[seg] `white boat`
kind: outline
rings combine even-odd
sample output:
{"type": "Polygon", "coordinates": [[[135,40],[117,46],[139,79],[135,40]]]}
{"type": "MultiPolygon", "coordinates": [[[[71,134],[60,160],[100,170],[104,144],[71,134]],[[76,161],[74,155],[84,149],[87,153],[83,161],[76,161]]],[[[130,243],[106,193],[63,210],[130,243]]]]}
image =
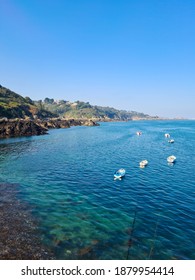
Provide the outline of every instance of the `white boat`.
{"type": "Polygon", "coordinates": [[[167,142],[171,143],[174,143],[174,139],[171,139],[167,142]]]}
{"type": "Polygon", "coordinates": [[[117,179],[121,180],[122,178],[123,177],[124,177],[126,172],[125,169],[122,168],[118,170],[114,173],[114,179],[116,180],[117,179]]]}
{"type": "Polygon", "coordinates": [[[143,160],[140,162],[140,166],[141,168],[145,167],[148,163],[148,161],[147,160],[143,160]]]}
{"type": "Polygon", "coordinates": [[[165,136],[166,138],[170,138],[170,134],[166,133],[165,132],[165,136]]]}
{"type": "Polygon", "coordinates": [[[137,131],[136,133],[139,137],[142,133],[141,131],[137,131]]]}
{"type": "Polygon", "coordinates": [[[177,158],[173,155],[172,155],[168,157],[167,160],[169,163],[174,163],[176,159],[177,158]]]}

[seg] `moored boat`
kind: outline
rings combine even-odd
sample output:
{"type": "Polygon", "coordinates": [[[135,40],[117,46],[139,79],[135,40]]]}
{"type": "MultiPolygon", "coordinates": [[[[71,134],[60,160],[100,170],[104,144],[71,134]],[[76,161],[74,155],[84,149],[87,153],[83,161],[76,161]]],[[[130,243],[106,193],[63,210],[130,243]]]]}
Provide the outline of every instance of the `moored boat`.
{"type": "Polygon", "coordinates": [[[165,136],[166,138],[170,138],[170,134],[166,133],[165,132],[165,136]]]}
{"type": "Polygon", "coordinates": [[[167,160],[169,163],[174,163],[176,159],[177,158],[173,155],[172,155],[168,157],[167,160]]]}
{"type": "Polygon", "coordinates": [[[116,179],[120,179],[120,180],[124,177],[126,172],[125,169],[122,168],[118,170],[114,173],[114,177],[115,181],[116,179]]]}
{"type": "Polygon", "coordinates": [[[147,160],[143,160],[140,162],[140,166],[141,168],[145,167],[148,163],[148,161],[147,160]]]}
{"type": "Polygon", "coordinates": [[[167,142],[171,143],[174,143],[174,139],[171,139],[167,142]]]}
{"type": "Polygon", "coordinates": [[[141,131],[137,131],[136,133],[139,137],[142,133],[141,131]]]}

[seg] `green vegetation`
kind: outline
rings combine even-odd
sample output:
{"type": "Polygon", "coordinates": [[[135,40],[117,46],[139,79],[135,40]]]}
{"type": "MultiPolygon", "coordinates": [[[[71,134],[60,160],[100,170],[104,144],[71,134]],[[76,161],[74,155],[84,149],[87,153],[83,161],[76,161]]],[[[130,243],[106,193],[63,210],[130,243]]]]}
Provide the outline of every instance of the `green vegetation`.
{"type": "Polygon", "coordinates": [[[44,118],[48,117],[57,116],[47,111],[43,108],[41,109],[35,105],[33,101],[28,97],[25,97],[25,98],[18,94],[0,85],[0,118],[6,117],[9,118],[25,118],[29,117],[30,118],[36,118],[34,117],[40,118],[44,118]]]}
{"type": "Polygon", "coordinates": [[[45,109],[57,114],[62,117],[69,118],[97,119],[102,120],[130,120],[133,118],[151,118],[150,116],[143,113],[140,113],[133,111],[118,110],[110,107],[93,106],[88,103],[90,102],[85,102],[79,101],[71,102],[63,100],[57,101],[52,100],[54,99],[44,98],[46,99],[42,103],[45,109]]]}
{"type": "MultiPolygon", "coordinates": [[[[142,119],[150,119],[151,117],[143,113],[140,113],[133,111],[118,110],[113,108],[108,107],[94,106],[90,105],[89,102],[77,101],[73,102],[62,100],[56,101],[52,98],[45,98],[44,101],[40,100],[36,101],[32,101],[29,97],[24,97],[0,85],[0,118],[6,117],[9,118],[42,118],[63,117],[68,119],[72,118],[77,119],[91,119],[103,121],[116,120],[132,120],[133,118],[142,119]]],[[[158,118],[157,116],[152,118],[158,118]]]]}

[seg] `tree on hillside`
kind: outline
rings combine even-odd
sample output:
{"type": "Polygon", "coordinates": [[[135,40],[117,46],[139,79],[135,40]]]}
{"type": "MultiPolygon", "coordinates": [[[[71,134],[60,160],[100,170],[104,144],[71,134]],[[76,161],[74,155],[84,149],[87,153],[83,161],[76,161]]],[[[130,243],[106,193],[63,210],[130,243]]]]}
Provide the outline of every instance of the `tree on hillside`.
{"type": "Polygon", "coordinates": [[[33,106],[34,102],[29,98],[31,97],[25,97],[25,99],[27,102],[28,103],[32,104],[33,106]]]}
{"type": "Polygon", "coordinates": [[[49,104],[53,104],[54,103],[54,99],[53,98],[51,99],[46,97],[44,100],[44,103],[49,104]]]}

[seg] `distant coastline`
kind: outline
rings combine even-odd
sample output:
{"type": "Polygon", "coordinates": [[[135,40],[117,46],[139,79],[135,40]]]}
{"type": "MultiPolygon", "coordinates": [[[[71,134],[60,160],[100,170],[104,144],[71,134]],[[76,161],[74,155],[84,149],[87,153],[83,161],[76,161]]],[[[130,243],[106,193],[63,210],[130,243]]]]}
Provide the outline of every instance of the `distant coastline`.
{"type": "Polygon", "coordinates": [[[186,120],[183,118],[165,118],[157,116],[150,116],[150,115],[133,111],[118,110],[114,108],[90,105],[89,102],[78,101],[72,102],[64,100],[55,100],[50,98],[46,98],[43,100],[34,101],[28,97],[24,97],[0,85],[0,138],[40,135],[48,134],[48,130],[52,128],[68,128],[72,126],[98,126],[100,122],[117,122],[155,120],[186,120]]]}
{"type": "Polygon", "coordinates": [[[171,118],[166,117],[168,118],[164,117],[159,117],[157,118],[136,118],[134,119],[133,117],[132,121],[148,120],[164,120],[166,121],[171,120],[169,121],[176,120],[194,120],[192,119],[179,117],[171,118]]]}
{"type": "Polygon", "coordinates": [[[34,120],[30,119],[12,119],[2,118],[0,121],[0,139],[14,137],[30,136],[43,135],[48,134],[50,129],[69,128],[73,126],[99,126],[101,122],[117,122],[140,121],[179,121],[188,120],[190,119],[180,118],[133,118],[130,120],[124,120],[102,119],[65,119],[61,118],[41,119],[34,120]]]}

